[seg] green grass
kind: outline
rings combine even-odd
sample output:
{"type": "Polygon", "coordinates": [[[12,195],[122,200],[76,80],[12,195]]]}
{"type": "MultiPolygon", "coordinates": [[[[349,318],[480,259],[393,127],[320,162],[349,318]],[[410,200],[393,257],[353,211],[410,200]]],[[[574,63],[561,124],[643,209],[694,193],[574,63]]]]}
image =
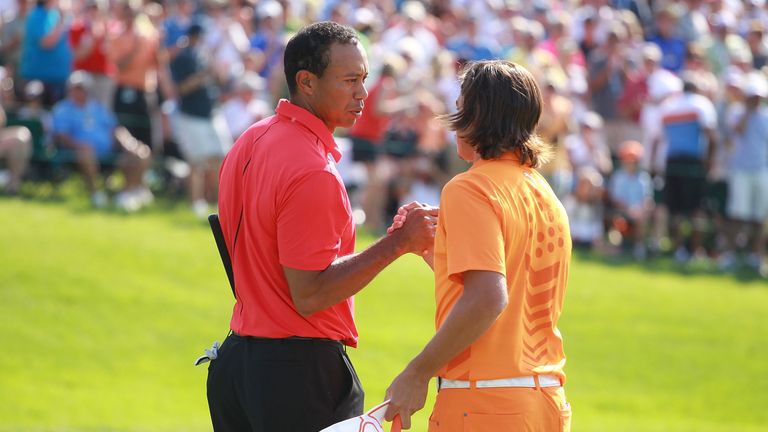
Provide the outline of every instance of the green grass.
{"type": "MultiPolygon", "coordinates": [[[[0,199],[0,401],[0,431],[210,431],[205,394],[206,367],[191,364],[214,339],[223,340],[233,302],[207,225],[194,219],[184,206],[162,204],[132,217],[109,211],[91,211],[84,199],[69,198],[63,201],[0,199]]],[[[682,273],[665,261],[644,266],[603,260],[581,255],[574,258],[565,312],[560,324],[566,343],[568,383],[567,393],[574,409],[573,431],[759,431],[768,423],[768,347],[768,282],[713,274],[703,271],[682,273]]],[[[432,276],[417,257],[405,257],[389,268],[357,298],[360,347],[350,352],[367,392],[367,408],[381,401],[389,382],[433,334],[432,276]]],[[[434,395],[433,388],[426,408],[416,416],[414,431],[426,431],[426,420],[434,395]]]]}

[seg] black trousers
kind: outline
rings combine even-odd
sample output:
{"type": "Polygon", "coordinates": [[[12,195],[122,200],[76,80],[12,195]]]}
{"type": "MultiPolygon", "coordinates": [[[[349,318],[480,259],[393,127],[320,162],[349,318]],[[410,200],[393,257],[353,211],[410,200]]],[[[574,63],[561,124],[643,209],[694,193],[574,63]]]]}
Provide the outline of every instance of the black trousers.
{"type": "Polygon", "coordinates": [[[329,425],[362,414],[364,393],[356,373],[341,343],[329,340],[292,338],[282,339],[268,339],[247,337],[231,334],[220,347],[217,359],[211,362],[208,370],[207,393],[213,428],[216,432],[242,431],[261,432],[318,432],[329,425]]]}
{"type": "Polygon", "coordinates": [[[119,124],[127,129],[133,137],[152,148],[152,132],[151,109],[154,105],[154,95],[135,88],[124,86],[117,86],[113,99],[113,108],[119,124]]]}

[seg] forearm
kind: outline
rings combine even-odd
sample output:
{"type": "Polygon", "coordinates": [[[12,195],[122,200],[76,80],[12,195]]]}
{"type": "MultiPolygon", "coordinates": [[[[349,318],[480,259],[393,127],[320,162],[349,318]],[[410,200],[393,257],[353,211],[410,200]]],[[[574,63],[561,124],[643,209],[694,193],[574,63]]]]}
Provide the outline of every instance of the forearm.
{"type": "Polygon", "coordinates": [[[40,45],[42,48],[49,49],[56,45],[62,35],[63,26],[59,23],[55,28],[41,39],[40,40],[40,45]]]}
{"type": "Polygon", "coordinates": [[[83,144],[74,139],[68,135],[59,133],[55,135],[55,140],[60,146],[60,147],[68,149],[75,150],[83,146],[83,144]]]}
{"type": "Polygon", "coordinates": [[[357,293],[369,283],[384,268],[406,252],[399,242],[396,235],[389,235],[384,237],[365,250],[359,253],[338,258],[324,270],[316,275],[312,281],[306,284],[307,289],[292,289],[292,297],[297,310],[303,315],[308,316],[332,306],[357,293]]]}
{"type": "Polygon", "coordinates": [[[415,371],[417,375],[427,379],[435,375],[446,364],[462,352],[484,334],[493,324],[506,307],[507,303],[507,295],[506,288],[502,282],[488,287],[473,287],[469,290],[466,289],[449,314],[445,321],[435,335],[420,353],[408,364],[408,369],[415,371]]]}
{"type": "Polygon", "coordinates": [[[203,86],[208,75],[207,72],[199,72],[186,79],[179,83],[178,88],[178,93],[181,95],[186,95],[194,91],[203,86]]]}
{"type": "Polygon", "coordinates": [[[710,130],[707,133],[708,141],[708,145],[705,163],[708,171],[711,169],[714,159],[716,151],[716,147],[718,144],[716,136],[714,131],[710,130]]]}

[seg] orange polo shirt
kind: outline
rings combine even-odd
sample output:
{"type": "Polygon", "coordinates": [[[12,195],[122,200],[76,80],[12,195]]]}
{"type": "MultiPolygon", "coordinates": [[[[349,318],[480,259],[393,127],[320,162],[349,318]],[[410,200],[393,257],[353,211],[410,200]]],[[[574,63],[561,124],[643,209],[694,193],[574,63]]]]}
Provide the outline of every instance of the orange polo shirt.
{"type": "Polygon", "coordinates": [[[563,368],[565,361],[562,338],[557,328],[557,322],[562,310],[571,253],[571,241],[566,213],[544,178],[534,169],[521,165],[516,157],[509,153],[498,159],[477,161],[467,172],[458,175],[447,184],[442,193],[435,247],[436,311],[436,327],[440,327],[463,292],[463,272],[471,270],[494,271],[505,275],[510,302],[493,326],[467,349],[452,360],[438,374],[441,378],[463,380],[485,380],[544,374],[552,374],[565,379],[563,368]]]}
{"type": "Polygon", "coordinates": [[[231,329],[241,335],[275,338],[295,336],[337,340],[356,347],[358,336],[354,320],[353,297],[305,318],[296,311],[282,266],[303,270],[324,270],[337,258],[354,253],[355,231],[349,199],[336,166],[341,154],[332,135],[321,120],[304,109],[281,99],[276,109],[277,114],[255,124],[243,133],[225,158],[220,172],[219,201],[219,215],[223,233],[233,265],[237,301],[232,314],[231,329]]]}

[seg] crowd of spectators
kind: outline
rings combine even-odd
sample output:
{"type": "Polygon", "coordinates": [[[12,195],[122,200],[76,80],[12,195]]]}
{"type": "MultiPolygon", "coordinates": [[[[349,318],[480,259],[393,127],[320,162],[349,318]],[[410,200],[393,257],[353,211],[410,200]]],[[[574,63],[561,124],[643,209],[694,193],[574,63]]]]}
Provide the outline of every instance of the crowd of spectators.
{"type": "MultiPolygon", "coordinates": [[[[144,182],[148,173],[181,161],[191,208],[202,217],[213,208],[218,167],[229,147],[250,124],[272,114],[277,99],[288,96],[282,69],[282,49],[293,31],[312,21],[332,20],[355,27],[368,54],[370,69],[365,113],[356,125],[336,137],[348,154],[340,166],[353,193],[358,220],[373,231],[381,231],[396,206],[413,199],[437,205],[442,184],[465,166],[456,159],[452,138],[435,117],[453,111],[459,90],[457,76],[463,62],[501,57],[525,66],[537,77],[545,102],[538,134],[553,146],[552,159],[541,169],[569,212],[575,246],[611,253],[622,248],[639,260],[668,250],[678,262],[713,259],[725,271],[743,264],[767,274],[765,226],[768,215],[768,111],[767,107],[768,11],[765,0],[351,0],[37,0],[0,0],[0,60],[2,64],[2,106],[9,118],[37,119],[44,127],[48,145],[72,151],[96,207],[109,203],[100,183],[99,166],[109,166],[125,176],[124,188],[112,197],[115,205],[133,211],[152,202],[152,193],[144,182]]],[[[0,132],[0,156],[11,169],[6,191],[16,193],[29,149],[30,134],[17,127],[0,132]]]]}

